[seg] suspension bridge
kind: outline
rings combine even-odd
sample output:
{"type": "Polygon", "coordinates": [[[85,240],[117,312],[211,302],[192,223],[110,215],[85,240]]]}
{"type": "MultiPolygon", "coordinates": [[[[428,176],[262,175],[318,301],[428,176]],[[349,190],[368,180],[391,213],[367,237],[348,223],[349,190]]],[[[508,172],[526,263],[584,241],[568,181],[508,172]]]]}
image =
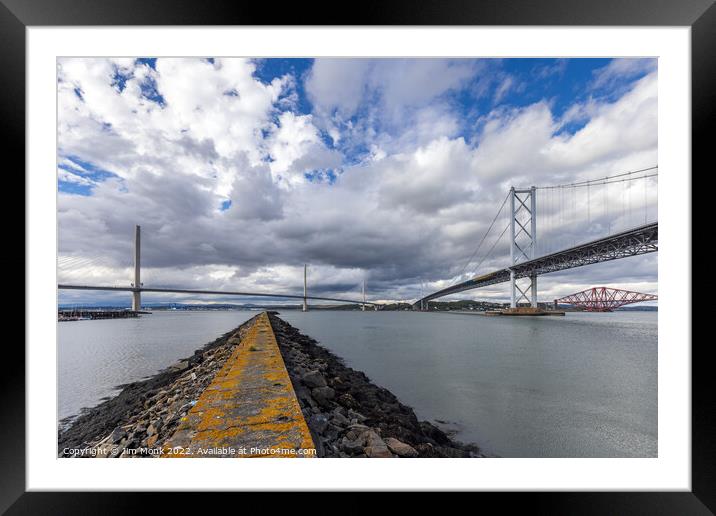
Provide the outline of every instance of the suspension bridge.
{"type": "Polygon", "coordinates": [[[538,305],[537,276],[588,265],[636,256],[658,251],[658,221],[649,221],[650,195],[650,180],[655,186],[658,167],[654,166],[593,179],[563,184],[521,189],[512,186],[475,250],[449,286],[421,297],[412,305],[415,310],[430,310],[429,301],[442,297],[509,281],[510,297],[510,309],[502,312],[507,315],[512,314],[537,313],[538,305]],[[488,260],[505,235],[509,238],[509,265],[481,274],[471,274],[468,279],[461,281],[468,266],[472,263],[498,221],[504,214],[508,221],[491,246],[477,264],[475,271],[488,260]],[[546,194],[545,218],[547,223],[547,240],[538,242],[538,209],[537,205],[538,191],[546,194]],[[638,180],[643,184],[643,205],[634,206],[634,186],[638,180]],[[579,238],[600,232],[608,234],[577,243],[579,238]],[[524,302],[531,310],[521,311],[518,306],[524,302]],[[609,191],[609,185],[621,185],[618,191],[609,191]],[[632,226],[634,220],[643,216],[642,223],[632,226]],[[572,245],[558,248],[571,240],[572,245]]]}

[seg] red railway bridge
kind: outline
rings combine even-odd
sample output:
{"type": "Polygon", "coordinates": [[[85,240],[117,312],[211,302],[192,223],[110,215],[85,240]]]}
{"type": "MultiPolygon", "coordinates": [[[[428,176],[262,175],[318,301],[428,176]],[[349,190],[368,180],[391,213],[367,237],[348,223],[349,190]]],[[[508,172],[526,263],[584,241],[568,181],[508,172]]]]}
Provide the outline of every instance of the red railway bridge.
{"type": "Polygon", "coordinates": [[[658,300],[657,295],[636,292],[606,287],[595,287],[579,292],[554,300],[554,305],[556,309],[559,304],[567,304],[582,308],[586,311],[595,312],[610,312],[620,307],[625,305],[647,301],[658,300]]]}

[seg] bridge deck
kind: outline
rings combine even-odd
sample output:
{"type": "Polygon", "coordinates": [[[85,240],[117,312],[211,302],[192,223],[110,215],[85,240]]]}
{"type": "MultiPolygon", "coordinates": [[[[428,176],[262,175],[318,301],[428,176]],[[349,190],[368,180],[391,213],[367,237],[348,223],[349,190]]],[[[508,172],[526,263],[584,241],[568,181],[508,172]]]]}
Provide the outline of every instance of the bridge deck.
{"type": "Polygon", "coordinates": [[[452,294],[504,282],[510,281],[510,271],[514,271],[516,279],[527,277],[533,274],[539,275],[607,261],[639,255],[658,251],[658,222],[654,222],[602,238],[543,256],[483,275],[471,279],[446,288],[419,299],[413,306],[419,306],[421,302],[425,302],[452,294]]]}
{"type": "Polygon", "coordinates": [[[180,454],[164,454],[163,457],[254,457],[263,456],[302,457],[300,450],[314,450],[315,446],[302,413],[282,358],[266,312],[258,316],[253,325],[209,386],[205,390],[164,447],[166,453],[170,448],[181,447],[180,454]]]}

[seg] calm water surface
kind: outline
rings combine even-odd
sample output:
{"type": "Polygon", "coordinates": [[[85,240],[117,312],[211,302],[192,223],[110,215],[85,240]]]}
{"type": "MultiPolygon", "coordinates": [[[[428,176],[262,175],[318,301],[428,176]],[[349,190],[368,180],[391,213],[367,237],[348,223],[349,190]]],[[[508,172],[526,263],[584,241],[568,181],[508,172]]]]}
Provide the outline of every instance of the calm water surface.
{"type": "Polygon", "coordinates": [[[374,382],[391,390],[402,402],[413,407],[420,419],[448,421],[457,425],[460,440],[475,442],[495,455],[517,457],[651,457],[657,455],[657,312],[570,313],[563,317],[492,317],[474,314],[393,312],[284,312],[282,317],[345,359],[347,364],[366,373],[374,382]]]}
{"type": "Polygon", "coordinates": [[[58,419],[76,415],[81,408],[95,406],[104,397],[116,394],[118,385],[135,381],[152,375],[169,366],[179,359],[189,356],[197,349],[236,327],[257,313],[248,311],[171,311],[159,312],[132,319],[58,322],[58,419]]]}
{"type": "MultiPolygon", "coordinates": [[[[394,312],[309,312],[283,311],[280,316],[341,357],[350,366],[366,373],[374,382],[391,390],[402,402],[413,407],[420,419],[447,421],[459,431],[457,439],[477,443],[492,454],[516,457],[651,457],[657,455],[657,314],[653,312],[623,312],[599,314],[569,313],[566,317],[506,318],[469,314],[394,312]]],[[[114,386],[148,376],[250,318],[256,312],[169,312],[134,319],[59,323],[59,418],[77,413],[81,407],[95,405],[103,396],[112,395],[114,386]]]]}

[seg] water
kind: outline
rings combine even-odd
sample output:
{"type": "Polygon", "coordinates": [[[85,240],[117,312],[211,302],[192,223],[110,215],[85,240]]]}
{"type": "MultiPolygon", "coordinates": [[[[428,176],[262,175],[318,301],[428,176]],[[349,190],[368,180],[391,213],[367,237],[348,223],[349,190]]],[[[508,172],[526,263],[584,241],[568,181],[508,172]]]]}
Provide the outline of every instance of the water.
{"type": "Polygon", "coordinates": [[[180,359],[191,355],[194,351],[254,316],[256,312],[244,311],[173,311],[169,312],[158,312],[138,318],[77,321],[58,323],[58,419],[77,415],[81,408],[95,406],[105,397],[116,394],[118,385],[135,381],[154,374],[180,359]]]}
{"type": "MultiPolygon", "coordinates": [[[[374,382],[392,391],[402,402],[414,408],[420,419],[448,421],[459,430],[458,439],[479,444],[490,453],[507,457],[653,457],[657,455],[657,316],[656,312],[571,313],[564,317],[506,318],[454,313],[285,311],[280,316],[341,357],[350,366],[366,373],[374,382]]],[[[163,312],[135,319],[59,323],[59,417],[76,413],[83,406],[93,406],[115,386],[150,375],[253,316],[252,312],[163,312]]]]}
{"type": "Polygon", "coordinates": [[[492,317],[475,314],[393,312],[285,312],[280,316],[345,359],[346,364],[365,372],[374,382],[391,390],[403,403],[412,406],[420,419],[449,421],[457,426],[459,440],[477,443],[491,453],[507,457],[656,457],[657,453],[657,318],[656,312],[570,313],[563,317],[492,317]]]}

